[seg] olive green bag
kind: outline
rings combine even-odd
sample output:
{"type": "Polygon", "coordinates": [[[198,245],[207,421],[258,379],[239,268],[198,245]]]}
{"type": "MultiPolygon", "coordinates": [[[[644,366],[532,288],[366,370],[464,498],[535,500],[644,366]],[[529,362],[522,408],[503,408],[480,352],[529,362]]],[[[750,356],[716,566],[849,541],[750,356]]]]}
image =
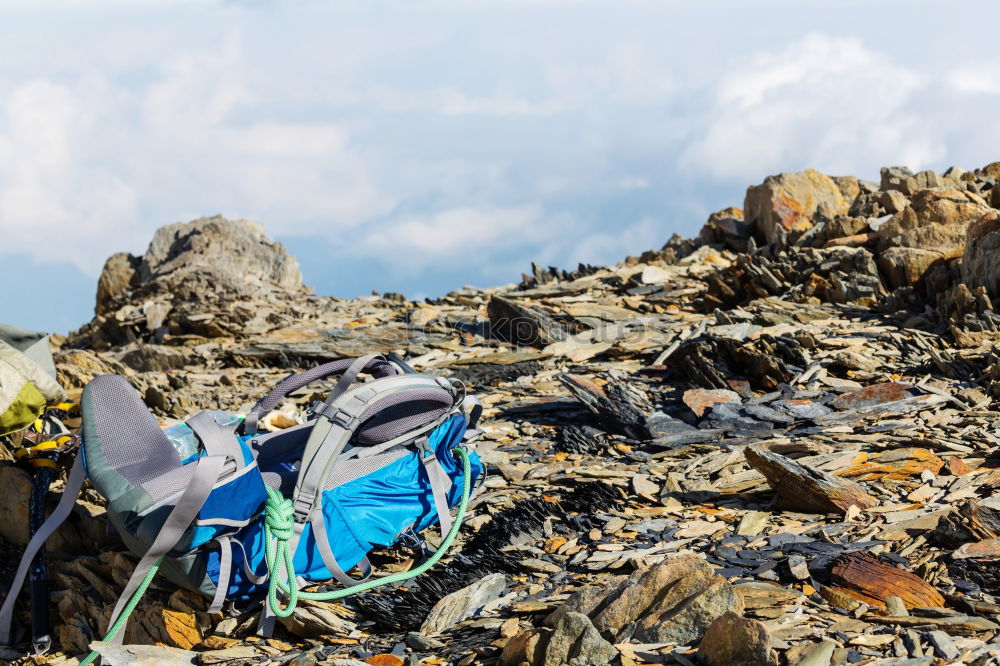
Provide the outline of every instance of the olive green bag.
{"type": "Polygon", "coordinates": [[[40,415],[46,404],[66,400],[66,394],[56,381],[56,375],[47,335],[0,324],[0,436],[25,428],[40,415]]]}

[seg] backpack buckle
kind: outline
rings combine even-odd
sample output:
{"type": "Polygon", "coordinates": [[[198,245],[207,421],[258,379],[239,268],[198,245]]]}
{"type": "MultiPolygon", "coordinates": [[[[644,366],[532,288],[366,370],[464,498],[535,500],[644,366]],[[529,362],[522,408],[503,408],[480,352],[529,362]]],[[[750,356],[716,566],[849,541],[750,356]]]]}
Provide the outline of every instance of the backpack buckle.
{"type": "Polygon", "coordinates": [[[311,414],[321,415],[322,416],[348,430],[357,421],[357,416],[341,408],[333,408],[332,405],[326,405],[319,401],[315,401],[310,407],[308,411],[311,414]]]}

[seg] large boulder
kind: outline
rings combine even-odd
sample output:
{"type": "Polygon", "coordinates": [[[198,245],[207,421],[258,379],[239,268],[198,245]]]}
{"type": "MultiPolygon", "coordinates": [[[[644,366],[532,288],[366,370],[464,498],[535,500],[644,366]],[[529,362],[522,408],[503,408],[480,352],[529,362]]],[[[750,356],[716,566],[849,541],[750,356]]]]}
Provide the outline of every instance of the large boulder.
{"type": "MultiPolygon", "coordinates": [[[[776,242],[790,232],[805,232],[813,226],[813,215],[819,211],[829,218],[847,212],[851,204],[835,180],[813,169],[795,173],[784,173],[766,178],[762,184],[748,188],[745,199],[744,210],[746,221],[755,227],[758,236],[767,242],[776,242]]],[[[844,183],[846,191],[851,192],[850,183],[844,183]]]]}
{"type": "Polygon", "coordinates": [[[197,295],[200,289],[224,290],[236,295],[251,297],[263,289],[302,290],[302,279],[296,259],[288,254],[282,245],[269,239],[260,223],[244,220],[229,220],[218,216],[160,227],[156,232],[139,266],[139,282],[143,285],[170,275],[178,287],[183,287],[186,294],[197,295]],[[181,284],[181,277],[194,279],[195,284],[181,284]]]}
{"type": "Polygon", "coordinates": [[[879,266],[889,286],[895,288],[914,284],[938,261],[953,259],[962,256],[966,241],[966,233],[969,225],[991,210],[981,197],[969,191],[950,188],[916,190],[902,210],[894,214],[879,230],[879,266]]]}
{"type": "Polygon", "coordinates": [[[216,216],[162,227],[157,230],[146,252],[140,258],[121,252],[108,259],[98,281],[96,318],[69,339],[71,346],[87,346],[98,350],[140,342],[162,342],[167,334],[218,337],[262,330],[277,324],[282,316],[273,305],[307,293],[296,261],[281,244],[268,239],[259,223],[243,220],[230,220],[216,216]]]}

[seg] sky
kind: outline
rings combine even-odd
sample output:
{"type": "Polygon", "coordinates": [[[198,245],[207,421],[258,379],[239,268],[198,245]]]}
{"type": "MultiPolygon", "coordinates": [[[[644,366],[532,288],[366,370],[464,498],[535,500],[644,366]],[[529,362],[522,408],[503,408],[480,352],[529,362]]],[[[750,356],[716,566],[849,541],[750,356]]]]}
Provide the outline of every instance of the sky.
{"type": "Polygon", "coordinates": [[[306,281],[320,294],[347,297],[394,290],[415,298],[438,296],[466,284],[486,286],[517,281],[532,261],[571,269],[578,263],[611,263],[663,244],[674,232],[692,236],[712,211],[742,203],[745,188],[770,174],[813,167],[834,175],[853,174],[877,181],[880,166],[905,165],[915,169],[975,168],[1000,159],[1000,52],[994,46],[1000,8],[996,3],[862,2],[521,1],[378,2],[284,0],[245,2],[10,0],[0,4],[0,321],[38,330],[69,332],[92,317],[97,277],[106,258],[118,251],[142,254],[157,226],[216,214],[258,220],[298,258],[306,281]]]}

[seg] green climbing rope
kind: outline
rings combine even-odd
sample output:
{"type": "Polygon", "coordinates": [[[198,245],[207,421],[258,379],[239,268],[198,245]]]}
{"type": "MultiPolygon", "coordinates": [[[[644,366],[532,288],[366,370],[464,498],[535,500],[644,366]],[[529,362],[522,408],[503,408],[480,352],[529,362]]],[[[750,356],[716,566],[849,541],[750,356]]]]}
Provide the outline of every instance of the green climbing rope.
{"type": "MultiPolygon", "coordinates": [[[[102,642],[107,642],[112,640],[127,622],[129,617],[141,599],[149,585],[155,576],[162,560],[161,557],[151,568],[124,608],[115,622],[109,629],[107,633],[104,637],[102,642]]],[[[82,660],[78,666],[87,666],[100,656],[97,651],[92,651],[82,660]]]]}
{"type": "Polygon", "coordinates": [[[367,581],[351,587],[333,591],[309,593],[297,590],[297,585],[289,583],[296,579],[288,542],[294,530],[292,521],[293,507],[291,500],[286,499],[276,490],[268,489],[269,496],[265,509],[265,537],[269,543],[265,553],[270,574],[268,596],[268,602],[273,613],[279,617],[287,617],[293,612],[298,599],[328,601],[344,598],[378,587],[398,583],[422,574],[436,564],[450,547],[460,530],[469,499],[471,484],[471,468],[468,454],[463,448],[457,447],[451,451],[463,460],[463,485],[461,499],[451,528],[436,551],[421,565],[411,570],[367,581]],[[285,580],[278,580],[276,564],[279,560],[285,564],[285,580]],[[281,608],[277,599],[278,589],[288,596],[287,607],[281,608]]]}
{"type": "MultiPolygon", "coordinates": [[[[268,604],[277,617],[287,617],[294,612],[298,599],[330,601],[343,598],[381,586],[398,583],[422,574],[439,561],[451,545],[460,530],[469,499],[471,486],[471,468],[468,453],[461,447],[451,450],[463,460],[463,483],[462,494],[453,525],[439,547],[424,563],[412,570],[368,581],[352,587],[323,593],[311,593],[299,591],[297,585],[288,583],[296,579],[289,542],[294,534],[293,504],[276,489],[267,488],[268,496],[265,506],[265,519],[264,528],[266,544],[265,557],[269,573],[268,604]],[[279,590],[288,596],[287,607],[281,608],[277,596],[279,590]],[[277,574],[279,560],[284,566],[286,581],[279,580],[277,574]]],[[[104,643],[112,640],[126,623],[156,574],[161,563],[162,557],[151,568],[103,639],[104,643]]],[[[100,656],[97,651],[91,651],[78,666],[87,666],[100,656]]]]}

